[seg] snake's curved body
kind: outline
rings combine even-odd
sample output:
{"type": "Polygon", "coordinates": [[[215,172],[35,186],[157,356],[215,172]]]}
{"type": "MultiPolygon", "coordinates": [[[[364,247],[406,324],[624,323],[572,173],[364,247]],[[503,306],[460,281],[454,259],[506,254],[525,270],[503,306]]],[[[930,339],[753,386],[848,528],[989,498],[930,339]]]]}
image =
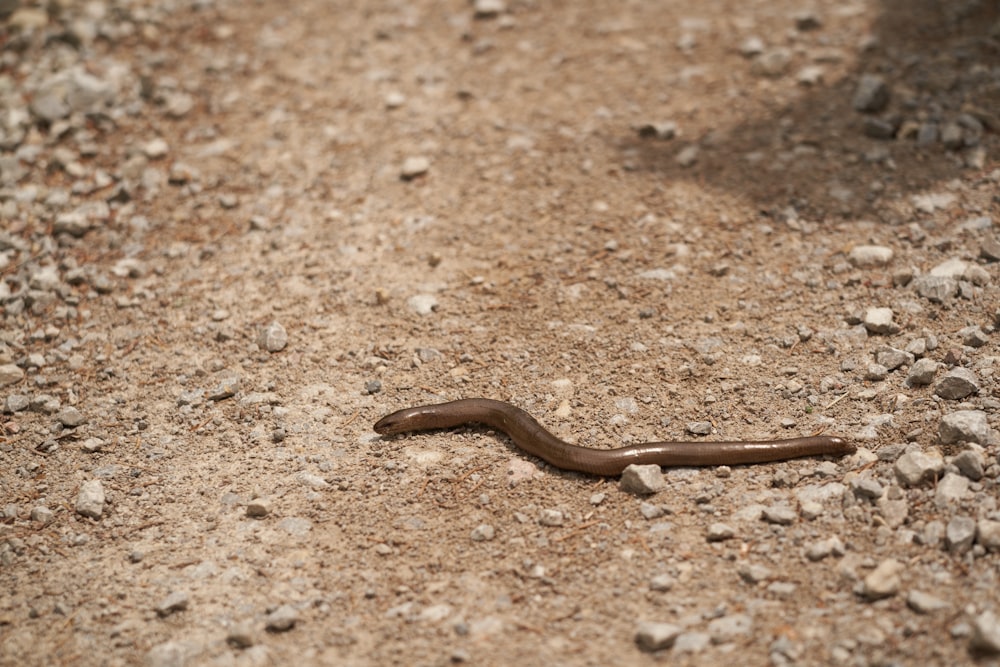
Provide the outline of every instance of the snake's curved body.
{"type": "Polygon", "coordinates": [[[387,435],[424,430],[449,428],[471,423],[483,424],[504,432],[519,448],[561,469],[605,476],[618,476],[629,464],[654,464],[662,466],[702,466],[764,463],[817,455],[845,455],[855,452],[855,446],[845,439],[834,436],[816,436],[777,440],[721,442],[652,442],[605,450],[581,447],[563,441],[550,433],[526,412],[508,403],[484,398],[473,398],[432,405],[407,408],[383,417],[373,427],[378,434],[387,435]]]}

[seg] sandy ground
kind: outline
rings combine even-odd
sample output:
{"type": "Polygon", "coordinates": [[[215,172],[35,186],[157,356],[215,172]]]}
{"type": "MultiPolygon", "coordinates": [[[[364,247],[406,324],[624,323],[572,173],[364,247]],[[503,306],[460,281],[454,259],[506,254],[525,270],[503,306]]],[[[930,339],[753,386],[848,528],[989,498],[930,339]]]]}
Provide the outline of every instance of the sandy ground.
{"type": "MultiPolygon", "coordinates": [[[[481,19],[465,1],[160,3],[170,11],[133,13],[135,32],[91,45],[87,62],[99,74],[110,59],[126,62],[154,90],[182,91],[194,106],[172,115],[155,93],[114,126],[93,127],[99,150],[83,161],[119,177],[131,155],[157,137],[169,148],[149,165],[187,177],[143,185],[106,225],[79,238],[60,235],[46,257],[67,272],[67,257],[110,278],[110,287],[72,286],[76,318],[43,307],[5,316],[6,342],[26,377],[0,394],[51,395],[87,418],[73,429],[39,408],[7,413],[0,467],[6,519],[1,527],[0,662],[13,665],[516,664],[924,665],[997,660],[969,651],[976,619],[997,605],[998,554],[983,540],[960,550],[932,534],[955,517],[997,518],[997,442],[977,448],[987,471],[961,498],[941,500],[933,481],[900,488],[893,465],[905,446],[938,448],[941,416],[962,408],[984,411],[997,428],[996,334],[998,265],[979,256],[1000,222],[998,142],[988,114],[1000,108],[996,3],[815,2],[559,2],[511,1],[500,15],[481,19]],[[645,499],[622,491],[616,481],[562,472],[518,452],[505,438],[480,427],[382,440],[370,430],[376,418],[405,406],[477,395],[511,401],[578,445],[605,447],[661,439],[697,439],[688,426],[709,421],[712,439],[783,437],[824,431],[856,439],[862,449],[852,457],[745,467],[666,471],[667,489],[645,499]],[[959,401],[907,383],[907,367],[869,375],[877,351],[930,338],[938,344],[920,355],[976,372],[979,392],[959,401]],[[986,130],[966,148],[866,136],[871,117],[897,124],[956,118],[963,110],[984,111],[986,130]],[[960,294],[937,304],[917,294],[908,280],[956,257],[982,269],[960,294]],[[862,73],[881,74],[893,92],[888,108],[873,115],[857,112],[851,102],[862,73]],[[645,620],[674,625],[682,633],[673,648],[642,650],[635,634],[645,620]],[[856,478],[898,491],[909,514],[897,523],[856,478]],[[99,519],[75,512],[80,487],[96,478],[107,496],[99,519]],[[873,306],[893,309],[896,332],[868,334],[857,318],[873,306]],[[864,593],[865,578],[889,558],[900,566],[885,596],[864,593]],[[857,266],[848,254],[865,243],[894,250],[887,265],[857,266]],[[931,594],[945,605],[919,614],[908,601],[914,591],[931,594]],[[260,333],[276,321],[288,337],[271,352],[260,333]],[[776,71],[739,48],[758,36],[776,71]],[[640,136],[639,127],[675,123],[675,137],[640,136]],[[986,345],[963,346],[963,327],[982,327],[986,345]],[[408,158],[428,160],[413,179],[400,177],[408,158]],[[716,522],[732,529],[728,540],[707,539],[716,522]],[[47,522],[29,518],[37,505],[52,510],[47,522]],[[34,352],[48,356],[42,369],[23,361],[34,352]],[[806,552],[820,543],[833,545],[815,561],[806,552]],[[789,519],[760,516],[790,507],[789,519]]],[[[25,217],[11,233],[36,240],[51,221],[25,217]]],[[[36,175],[43,187],[69,187],[73,175],[54,168],[36,175]]],[[[29,139],[50,150],[61,142],[40,126],[29,139]]]]}

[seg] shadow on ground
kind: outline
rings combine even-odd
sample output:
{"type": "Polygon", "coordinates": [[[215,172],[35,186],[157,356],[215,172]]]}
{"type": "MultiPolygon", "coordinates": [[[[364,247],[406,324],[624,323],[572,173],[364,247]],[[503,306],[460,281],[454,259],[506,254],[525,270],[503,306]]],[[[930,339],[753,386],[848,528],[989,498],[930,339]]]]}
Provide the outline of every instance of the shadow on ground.
{"type": "Polygon", "coordinates": [[[698,162],[686,168],[677,163],[677,143],[633,139],[625,143],[639,152],[641,169],[657,171],[666,181],[688,179],[750,199],[766,212],[791,207],[814,214],[877,215],[884,198],[905,196],[968,170],[989,170],[994,162],[1000,113],[1000,2],[965,2],[885,0],[882,13],[873,26],[871,47],[864,49],[853,73],[832,85],[821,85],[775,114],[757,118],[700,141],[698,162]],[[882,77],[892,94],[886,107],[874,112],[859,112],[852,104],[859,79],[867,73],[882,77]],[[961,129],[960,145],[944,145],[941,134],[949,124],[961,129]],[[747,178],[748,169],[759,172],[760,178],[747,178]],[[889,128],[889,136],[873,136],[889,128]]]}

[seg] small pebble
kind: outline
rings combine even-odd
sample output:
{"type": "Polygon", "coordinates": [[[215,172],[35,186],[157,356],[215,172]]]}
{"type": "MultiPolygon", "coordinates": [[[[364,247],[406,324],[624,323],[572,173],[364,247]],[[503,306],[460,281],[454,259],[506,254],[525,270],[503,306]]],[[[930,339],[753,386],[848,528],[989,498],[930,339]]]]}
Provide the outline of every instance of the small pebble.
{"type": "Polygon", "coordinates": [[[962,554],[968,551],[972,547],[976,534],[976,522],[973,518],[965,516],[954,516],[947,524],[945,530],[945,547],[951,552],[957,554],[962,554]]]}
{"type": "Polygon", "coordinates": [[[426,173],[430,167],[430,161],[426,157],[418,156],[406,158],[401,169],[400,175],[403,180],[412,180],[426,173]]]}
{"type": "Polygon", "coordinates": [[[650,581],[650,589],[657,592],[666,592],[671,590],[675,583],[675,579],[671,576],[667,574],[654,575],[650,581]]]}
{"type": "Polygon", "coordinates": [[[635,641],[642,650],[649,651],[655,651],[670,648],[681,633],[682,629],[678,626],[669,623],[643,622],[638,625],[635,636],[635,641]]]}
{"type": "Polygon", "coordinates": [[[689,422],[685,427],[687,432],[693,435],[710,435],[712,431],[712,426],[711,422],[705,421],[698,422],[689,422]]]}
{"type": "Polygon", "coordinates": [[[934,392],[937,396],[949,400],[961,400],[979,391],[979,380],[973,372],[963,367],[956,367],[951,370],[940,379],[935,386],[934,392]]]}
{"type": "Polygon", "coordinates": [[[864,578],[862,591],[862,595],[869,600],[875,600],[893,596],[898,592],[901,585],[901,573],[905,570],[905,566],[897,560],[890,558],[883,561],[870,573],[864,578]]]}
{"type": "Polygon", "coordinates": [[[274,353],[282,350],[286,347],[288,340],[288,335],[284,327],[278,321],[273,321],[268,326],[261,330],[257,341],[259,346],[265,349],[269,352],[274,353]]]}
{"type": "Polygon", "coordinates": [[[105,494],[100,480],[90,480],[83,483],[80,488],[77,499],[75,509],[78,514],[95,519],[100,519],[103,513],[105,501],[105,494]]]}
{"type": "Polygon", "coordinates": [[[848,261],[854,266],[858,268],[868,268],[881,267],[886,265],[892,260],[894,253],[892,249],[884,246],[870,245],[861,245],[853,247],[848,256],[848,261]]]}
{"type": "Polygon", "coordinates": [[[0,387],[11,385],[21,381],[24,376],[24,371],[16,365],[12,364],[4,364],[0,366],[0,387]]]}
{"type": "Polygon", "coordinates": [[[707,534],[707,540],[710,542],[721,542],[733,538],[735,535],[735,531],[730,525],[719,522],[710,524],[707,534]]]}
{"type": "Polygon", "coordinates": [[[878,112],[884,109],[888,103],[890,95],[889,89],[883,78],[876,75],[866,74],[861,76],[853,98],[853,107],[856,111],[865,112],[878,112]]]}
{"type": "Polygon", "coordinates": [[[155,606],[155,610],[160,617],[166,617],[176,612],[186,610],[189,604],[189,595],[185,592],[178,591],[170,594],[155,606]]]}
{"type": "Polygon", "coordinates": [[[973,481],[979,481],[983,477],[985,465],[983,455],[977,450],[969,449],[961,452],[952,459],[952,464],[956,466],[961,474],[973,481]]]}
{"type": "Polygon", "coordinates": [[[243,649],[251,647],[256,643],[256,639],[253,625],[248,622],[234,624],[229,630],[227,634],[226,640],[228,644],[236,648],[243,649]]]}
{"type": "Polygon", "coordinates": [[[666,485],[660,466],[656,465],[633,465],[626,467],[621,476],[620,487],[622,491],[639,495],[654,494],[664,489],[666,485]]]}
{"type": "Polygon", "coordinates": [[[270,499],[262,497],[251,500],[247,505],[246,512],[246,516],[253,518],[262,518],[267,516],[271,513],[272,505],[270,499]]]}
{"type": "Polygon", "coordinates": [[[914,611],[921,614],[930,614],[948,608],[949,604],[945,601],[928,593],[917,590],[911,590],[907,596],[907,605],[914,611]]]}
{"type": "Polygon", "coordinates": [[[981,519],[977,522],[976,537],[976,542],[985,548],[987,551],[994,552],[1000,551],[1000,520],[981,519]]]}
{"type": "Polygon", "coordinates": [[[539,523],[544,526],[555,527],[562,526],[564,522],[564,516],[561,511],[552,509],[542,509],[539,515],[539,523]]]}
{"type": "Polygon", "coordinates": [[[938,362],[925,357],[918,360],[911,366],[907,378],[907,383],[912,386],[923,386],[928,385],[933,381],[940,366],[938,362]]]}
{"type": "Polygon", "coordinates": [[[959,501],[965,497],[969,490],[969,478],[955,473],[948,472],[938,483],[935,489],[935,498],[940,506],[950,503],[959,501]]]}
{"type": "Polygon", "coordinates": [[[991,656],[1000,654],[1000,620],[993,611],[984,611],[975,618],[972,624],[972,632],[969,645],[973,652],[991,656]]]}
{"type": "Polygon", "coordinates": [[[894,468],[895,474],[902,485],[909,487],[915,486],[923,482],[938,478],[943,470],[945,465],[942,457],[936,453],[928,453],[917,451],[911,451],[904,454],[897,459],[894,468]]]}
{"type": "Polygon", "coordinates": [[[420,315],[429,315],[436,311],[438,307],[438,302],[435,296],[427,294],[418,294],[411,297],[407,300],[407,304],[412,311],[420,315]]]}
{"type": "Polygon", "coordinates": [[[471,540],[475,542],[484,542],[493,540],[495,536],[495,530],[490,524],[480,524],[471,531],[471,540]]]}
{"type": "Polygon", "coordinates": [[[876,334],[894,334],[899,332],[900,328],[893,320],[893,311],[889,308],[868,308],[865,313],[864,318],[864,325],[869,332],[876,334]]]}
{"type": "Polygon", "coordinates": [[[785,505],[775,505],[764,508],[763,515],[764,520],[770,523],[781,525],[789,525],[795,522],[797,515],[796,511],[792,507],[785,505]]]}
{"type": "Polygon", "coordinates": [[[283,605],[268,614],[265,620],[265,627],[268,632],[283,632],[292,629],[298,621],[298,613],[294,607],[290,605],[283,605]]]}
{"type": "Polygon", "coordinates": [[[990,444],[992,430],[989,425],[986,413],[980,410],[960,410],[943,416],[939,426],[939,439],[942,444],[951,444],[959,442],[971,442],[986,445],[990,444]]]}

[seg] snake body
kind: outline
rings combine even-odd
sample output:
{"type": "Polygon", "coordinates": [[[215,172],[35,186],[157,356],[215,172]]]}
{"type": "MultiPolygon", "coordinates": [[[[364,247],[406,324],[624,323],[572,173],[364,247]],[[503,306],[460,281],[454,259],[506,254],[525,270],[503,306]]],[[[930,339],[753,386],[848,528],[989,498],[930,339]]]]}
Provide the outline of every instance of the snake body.
{"type": "Polygon", "coordinates": [[[473,398],[403,409],[383,417],[373,427],[378,434],[387,435],[416,431],[449,428],[472,423],[484,424],[503,432],[521,449],[561,469],[603,476],[618,476],[630,464],[654,464],[662,466],[702,466],[764,463],[817,455],[845,455],[855,452],[855,446],[844,438],[823,435],[779,440],[716,442],[652,442],[605,450],[582,447],[568,443],[554,436],[526,412],[506,402],[482,398],[473,398]]]}

